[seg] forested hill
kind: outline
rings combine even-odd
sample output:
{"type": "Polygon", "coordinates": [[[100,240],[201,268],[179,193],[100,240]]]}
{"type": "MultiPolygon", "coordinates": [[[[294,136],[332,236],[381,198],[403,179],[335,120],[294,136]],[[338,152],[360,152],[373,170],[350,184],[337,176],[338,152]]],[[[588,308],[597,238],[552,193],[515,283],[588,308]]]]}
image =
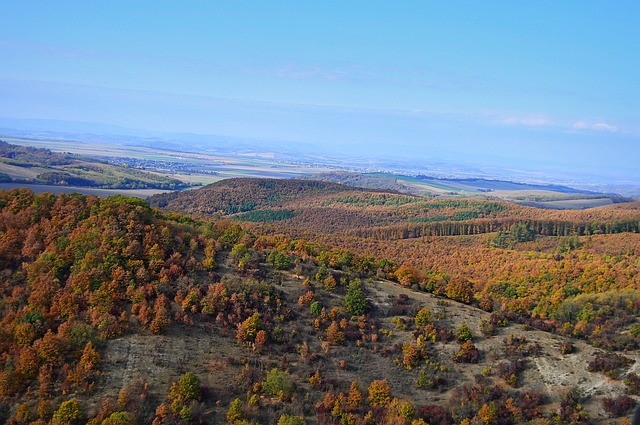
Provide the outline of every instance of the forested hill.
{"type": "Polygon", "coordinates": [[[229,216],[244,221],[275,224],[284,228],[325,233],[341,233],[382,240],[391,240],[424,237],[484,234],[501,231],[508,232],[521,240],[532,240],[536,235],[551,236],[583,235],[640,231],[640,202],[613,205],[586,210],[572,211],[545,210],[498,201],[483,201],[460,198],[427,198],[379,190],[360,189],[331,183],[305,180],[245,179],[229,179],[195,190],[153,196],[150,200],[151,205],[177,212],[213,217],[229,216]]]}
{"type": "Polygon", "coordinates": [[[353,188],[335,183],[292,179],[236,178],[223,180],[195,190],[162,194],[152,196],[149,201],[151,205],[185,213],[221,216],[271,207],[276,208],[281,208],[291,202],[300,201],[304,202],[319,197],[353,190],[353,188]]]}
{"type": "MultiPolygon", "coordinates": [[[[458,237],[436,236],[389,241],[361,237],[345,231],[317,232],[291,226],[304,212],[295,202],[338,213],[316,216],[316,220],[335,220],[336,229],[344,229],[339,213],[373,210],[392,220],[394,209],[402,221],[415,205],[417,215],[432,201],[384,192],[347,191],[341,186],[298,185],[295,181],[269,186],[270,181],[243,181],[271,205],[236,214],[252,223],[217,216],[199,220],[173,212],[162,212],[135,198],[39,194],[23,189],[0,192],[0,422],[12,424],[187,424],[191,423],[270,424],[521,424],[615,424],[632,410],[640,393],[638,366],[640,339],[640,234],[632,233],[556,236],[529,235],[521,224],[506,232],[458,237]],[[279,200],[290,206],[293,215],[282,212],[279,200]],[[292,238],[295,232],[307,233],[311,239],[292,238]]],[[[500,203],[455,203],[433,208],[443,217],[472,211],[501,220],[528,210],[500,203]]],[[[631,204],[623,208],[594,212],[602,220],[636,212],[631,204]]],[[[234,189],[228,182],[217,190],[234,189]]]]}
{"type": "Polygon", "coordinates": [[[60,186],[72,186],[111,189],[158,189],[173,190],[185,188],[191,186],[182,181],[174,178],[133,168],[112,164],[105,161],[81,155],[53,152],[47,149],[15,145],[0,140],[0,181],[27,184],[40,184],[60,186]]]}

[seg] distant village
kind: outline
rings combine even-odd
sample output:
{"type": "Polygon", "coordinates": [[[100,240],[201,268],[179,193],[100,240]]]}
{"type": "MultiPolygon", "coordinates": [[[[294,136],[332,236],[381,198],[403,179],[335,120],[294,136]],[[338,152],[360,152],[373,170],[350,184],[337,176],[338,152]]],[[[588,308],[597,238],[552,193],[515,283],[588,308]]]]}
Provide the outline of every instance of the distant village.
{"type": "MultiPolygon", "coordinates": [[[[183,162],[160,160],[137,159],[137,158],[114,156],[101,156],[96,158],[112,164],[141,170],[161,172],[167,174],[195,174],[218,175],[218,172],[205,168],[200,164],[191,164],[187,162],[183,162]]],[[[215,165],[220,165],[220,163],[215,163],[215,165]]]]}

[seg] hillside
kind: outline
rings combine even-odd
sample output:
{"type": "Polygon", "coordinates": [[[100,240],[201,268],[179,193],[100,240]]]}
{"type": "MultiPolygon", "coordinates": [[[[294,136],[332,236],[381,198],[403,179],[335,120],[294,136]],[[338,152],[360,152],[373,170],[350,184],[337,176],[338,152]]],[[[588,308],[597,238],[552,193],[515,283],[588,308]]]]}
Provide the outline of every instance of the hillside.
{"type": "MultiPolygon", "coordinates": [[[[0,420],[10,423],[229,423],[385,423],[392,424],[526,423],[617,423],[636,403],[640,382],[637,372],[640,346],[639,234],[628,232],[560,237],[526,233],[527,226],[478,235],[419,237],[389,240],[358,236],[339,220],[381,215],[386,222],[398,223],[422,213],[428,200],[392,193],[356,190],[341,185],[253,179],[222,182],[206,188],[159,197],[164,204],[164,214],[135,198],[34,194],[26,189],[0,192],[0,315],[0,420]],[[168,210],[177,205],[203,208],[194,219],[168,210]],[[305,218],[304,206],[326,212],[305,218]],[[329,222],[308,230],[314,219],[329,222]],[[233,207],[254,200],[246,211],[233,207]]],[[[505,223],[535,212],[527,208],[499,203],[473,202],[434,207],[449,222],[474,210],[505,223]]],[[[556,211],[547,219],[615,221],[635,218],[637,206],[629,204],[572,214],[556,211]]]]}
{"type": "Polygon", "coordinates": [[[246,221],[268,223],[272,222],[295,231],[308,230],[323,233],[350,234],[383,240],[415,238],[425,236],[473,235],[502,231],[508,232],[517,224],[524,226],[522,238],[526,239],[535,235],[562,236],[639,231],[640,203],[627,203],[576,211],[543,210],[504,202],[454,198],[439,198],[433,199],[381,190],[364,189],[326,182],[290,179],[227,179],[197,190],[156,195],[150,199],[151,205],[173,211],[207,217],[232,217],[246,221]]]}
{"type": "MultiPolygon", "coordinates": [[[[575,315],[561,313],[565,300],[573,300],[576,295],[602,294],[625,288],[638,289],[638,247],[640,224],[640,203],[627,203],[576,211],[546,210],[493,201],[478,201],[459,199],[428,199],[401,194],[352,188],[305,181],[283,180],[238,179],[222,181],[202,189],[154,197],[149,202],[166,210],[197,214],[201,217],[228,217],[243,221],[259,234],[283,234],[289,237],[321,243],[339,250],[345,249],[370,258],[385,259],[398,270],[393,273],[387,270],[382,276],[391,277],[408,286],[445,295],[451,282],[457,282],[470,292],[453,299],[484,300],[512,311],[543,319],[560,317],[573,326],[577,323],[575,315]],[[256,199],[241,212],[229,206],[229,199],[235,199],[236,204],[256,199]],[[256,197],[256,188],[264,191],[256,197]]],[[[578,297],[581,303],[596,305],[606,301],[578,297]]],[[[598,333],[592,336],[588,330],[589,337],[597,340],[613,335],[598,333]]],[[[615,343],[608,341],[601,344],[623,346],[622,342],[615,343]]]]}
{"type": "Polygon", "coordinates": [[[0,140],[0,182],[11,182],[27,184],[42,184],[58,186],[71,186],[110,189],[164,189],[175,190],[190,186],[180,180],[133,168],[117,165],[80,155],[74,154],[53,152],[47,149],[13,145],[0,140]]]}

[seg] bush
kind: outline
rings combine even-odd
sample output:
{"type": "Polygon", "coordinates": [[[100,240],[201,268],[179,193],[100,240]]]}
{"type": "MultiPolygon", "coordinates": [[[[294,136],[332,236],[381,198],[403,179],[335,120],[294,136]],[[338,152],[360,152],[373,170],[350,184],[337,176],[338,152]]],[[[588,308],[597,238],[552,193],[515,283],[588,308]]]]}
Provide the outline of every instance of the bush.
{"type": "Polygon", "coordinates": [[[180,378],[178,383],[174,382],[172,383],[169,394],[169,399],[171,402],[171,410],[175,413],[181,413],[183,408],[191,401],[200,399],[201,394],[200,381],[195,374],[191,372],[187,372],[180,378]]]}
{"type": "Polygon", "coordinates": [[[274,397],[279,396],[281,392],[287,397],[291,396],[294,390],[294,386],[288,373],[277,368],[273,368],[267,372],[265,380],[262,383],[262,388],[265,393],[274,397]]]}
{"type": "Polygon", "coordinates": [[[282,414],[277,423],[277,425],[304,425],[307,423],[306,422],[303,417],[287,415],[286,414],[282,414]]]}
{"type": "Polygon", "coordinates": [[[525,357],[531,354],[531,348],[525,336],[519,337],[514,336],[514,334],[510,334],[508,337],[503,340],[503,347],[504,351],[507,356],[516,357],[525,357]]]}
{"type": "Polygon", "coordinates": [[[445,367],[431,362],[427,362],[428,364],[419,370],[416,386],[421,389],[434,389],[445,385],[447,377],[449,376],[449,370],[445,367]]]}
{"type": "Polygon", "coordinates": [[[631,372],[627,377],[627,379],[625,379],[624,383],[627,388],[627,392],[632,395],[636,395],[636,396],[640,395],[640,376],[635,373],[631,372]]]}
{"type": "Polygon", "coordinates": [[[375,407],[384,407],[388,405],[391,401],[390,392],[390,387],[386,380],[374,380],[370,385],[368,389],[368,401],[370,406],[375,407]]]}
{"type": "Polygon", "coordinates": [[[425,406],[421,406],[418,410],[418,415],[424,418],[429,424],[434,425],[448,425],[454,422],[450,414],[446,409],[441,406],[437,405],[427,405],[425,406]]]}
{"type": "Polygon", "coordinates": [[[344,305],[347,311],[353,315],[359,316],[365,313],[368,308],[368,304],[362,286],[360,279],[353,279],[349,284],[345,297],[344,301],[344,305]]]}
{"type": "Polygon", "coordinates": [[[180,393],[184,400],[196,400],[200,399],[200,386],[201,382],[197,376],[191,372],[187,372],[179,379],[179,383],[180,393]]]}
{"type": "Polygon", "coordinates": [[[495,336],[497,333],[496,325],[494,324],[490,321],[486,319],[482,319],[481,322],[480,327],[481,333],[485,336],[495,336]]]}
{"type": "Polygon", "coordinates": [[[416,314],[415,321],[416,326],[421,327],[427,326],[428,325],[432,323],[432,315],[430,310],[428,307],[424,307],[416,314]]]}
{"type": "Polygon", "coordinates": [[[310,306],[310,310],[311,314],[315,316],[319,316],[322,310],[322,304],[318,301],[314,301],[310,306]]]}
{"type": "Polygon", "coordinates": [[[52,423],[56,424],[65,425],[70,425],[79,423],[82,418],[82,414],[81,407],[80,403],[73,399],[61,403],[61,404],[57,411],[53,413],[52,423]]]}
{"type": "Polygon", "coordinates": [[[560,349],[561,354],[565,355],[573,353],[575,350],[575,348],[573,344],[569,341],[566,341],[562,343],[560,349]]]}
{"type": "Polygon", "coordinates": [[[511,387],[517,387],[518,383],[518,375],[525,369],[526,365],[526,359],[515,359],[517,360],[501,362],[498,366],[498,375],[508,383],[511,387]]]}
{"type": "Polygon", "coordinates": [[[562,396],[561,404],[558,416],[558,418],[562,423],[581,424],[587,424],[591,423],[587,412],[583,410],[583,406],[581,402],[581,396],[576,390],[572,390],[562,396]]]}
{"type": "Polygon", "coordinates": [[[102,421],[101,425],[132,425],[136,423],[135,419],[133,417],[130,413],[126,412],[113,412],[109,417],[102,421]]]}
{"type": "Polygon", "coordinates": [[[480,355],[478,350],[472,342],[471,340],[467,340],[464,344],[462,344],[460,349],[454,356],[453,360],[458,363],[476,363],[479,361],[480,355]]]}
{"type": "Polygon", "coordinates": [[[473,336],[469,327],[465,320],[463,321],[456,331],[456,335],[458,339],[458,340],[463,342],[472,340],[473,336]]]}
{"type": "Polygon", "coordinates": [[[588,365],[588,370],[591,372],[600,372],[613,379],[617,379],[619,373],[619,369],[627,367],[634,362],[627,357],[614,353],[596,353],[595,358],[588,365]]]}
{"type": "Polygon", "coordinates": [[[614,398],[604,398],[602,401],[604,410],[612,417],[619,417],[627,414],[630,410],[636,406],[637,402],[632,398],[626,395],[622,395],[614,398]]]}
{"type": "Polygon", "coordinates": [[[241,400],[236,398],[231,403],[228,410],[226,415],[227,421],[231,424],[235,424],[245,419],[245,415],[243,410],[243,406],[241,400]]]}

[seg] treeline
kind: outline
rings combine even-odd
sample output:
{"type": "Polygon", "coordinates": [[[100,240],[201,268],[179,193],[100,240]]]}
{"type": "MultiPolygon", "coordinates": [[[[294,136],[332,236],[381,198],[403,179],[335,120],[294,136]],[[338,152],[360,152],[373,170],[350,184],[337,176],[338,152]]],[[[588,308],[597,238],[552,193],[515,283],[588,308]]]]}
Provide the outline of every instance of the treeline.
{"type": "Polygon", "coordinates": [[[499,220],[495,219],[487,220],[478,219],[464,220],[468,216],[464,215],[462,219],[445,220],[443,216],[439,216],[437,221],[419,225],[408,224],[384,227],[357,229],[350,232],[356,236],[381,240],[391,240],[426,237],[431,236],[454,236],[475,235],[500,231],[509,231],[518,225],[522,226],[530,236],[567,236],[574,235],[581,236],[599,234],[611,234],[627,232],[640,233],[640,219],[629,218],[609,221],[576,222],[570,221],[542,220],[528,220],[520,221],[504,219],[499,220]]]}
{"type": "Polygon", "coordinates": [[[236,216],[237,220],[252,222],[268,222],[286,220],[294,217],[296,213],[292,210],[255,210],[236,216]]]}
{"type": "Polygon", "coordinates": [[[109,176],[94,174],[90,177],[85,178],[66,172],[46,172],[38,175],[37,178],[38,183],[52,185],[87,187],[107,189],[123,189],[127,190],[134,189],[148,189],[175,190],[188,187],[188,185],[176,179],[158,178],[157,181],[146,181],[123,177],[109,176]]]}
{"type": "Polygon", "coordinates": [[[14,165],[26,167],[47,165],[48,166],[58,166],[71,164],[81,158],[79,156],[67,153],[59,153],[53,152],[48,149],[10,144],[0,140],[0,157],[8,159],[7,163],[14,165]]]}

